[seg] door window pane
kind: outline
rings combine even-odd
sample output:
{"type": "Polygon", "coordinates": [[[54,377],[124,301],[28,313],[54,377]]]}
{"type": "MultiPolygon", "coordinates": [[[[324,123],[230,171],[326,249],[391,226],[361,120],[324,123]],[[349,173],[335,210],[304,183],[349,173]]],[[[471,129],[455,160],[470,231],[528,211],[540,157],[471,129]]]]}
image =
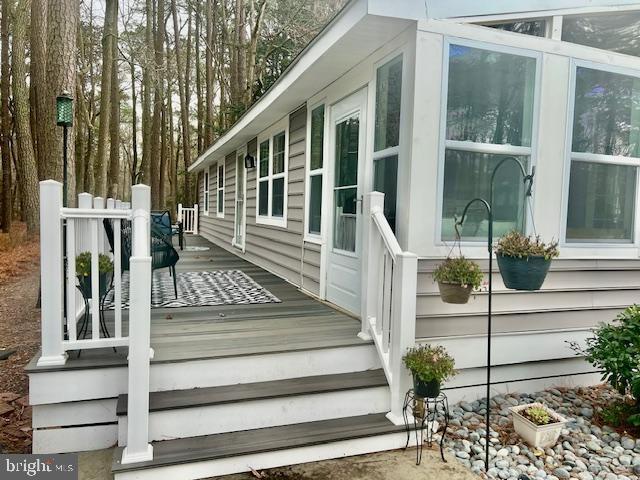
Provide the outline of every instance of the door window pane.
{"type": "Polygon", "coordinates": [[[218,188],[223,188],[224,186],[224,167],[223,165],[219,165],[218,168],[218,188]]]}
{"type": "Polygon", "coordinates": [[[486,25],[487,26],[493,28],[511,32],[540,37],[545,37],[545,20],[539,19],[540,20],[524,21],[520,21],[503,23],[486,25]]]}
{"type": "Polygon", "coordinates": [[[355,253],[356,239],[357,213],[357,187],[351,187],[342,189],[335,190],[334,235],[334,248],[355,253]]]}
{"type": "Polygon", "coordinates": [[[402,70],[403,61],[401,55],[381,67],[377,69],[376,88],[376,108],[375,131],[374,151],[378,151],[399,145],[399,137],[401,106],[402,70]]]}
{"type": "Polygon", "coordinates": [[[624,13],[571,16],[564,16],[562,24],[562,40],[592,47],[636,56],[640,56],[640,12],[629,11],[624,13]]]}
{"type": "Polygon", "coordinates": [[[359,137],[359,120],[358,116],[354,116],[336,125],[336,166],[335,187],[357,185],[358,179],[358,159],[359,137]]]}
{"type": "Polygon", "coordinates": [[[458,45],[450,45],[449,61],[446,138],[450,140],[468,141],[495,144],[508,144],[520,146],[531,146],[531,138],[536,60],[533,58],[458,45]]]}
{"type": "Polygon", "coordinates": [[[260,144],[260,148],[259,150],[260,156],[259,177],[263,177],[268,175],[269,155],[269,140],[266,140],[260,144]]]}
{"type": "Polygon", "coordinates": [[[578,161],[573,161],[571,166],[568,209],[567,214],[567,240],[575,241],[596,242],[600,241],[630,243],[633,239],[635,194],[636,190],[636,167],[630,166],[593,163],[578,161]]]}
{"type": "Polygon", "coordinates": [[[311,116],[311,129],[310,152],[310,170],[315,170],[323,167],[323,152],[324,130],[324,114],[325,107],[322,105],[313,110],[311,116]]]}
{"type": "MultiPolygon", "coordinates": [[[[455,240],[455,221],[460,219],[465,205],[472,199],[480,197],[489,201],[491,177],[494,167],[506,156],[459,151],[447,149],[445,156],[444,191],[442,218],[442,240],[455,240]]],[[[525,214],[524,216],[525,198],[524,182],[518,166],[510,162],[502,166],[495,176],[493,209],[494,223],[494,239],[514,229],[524,231],[525,214]]],[[[486,210],[479,203],[470,208],[460,233],[463,240],[486,240],[488,224],[486,210]]],[[[527,169],[528,157],[517,157],[527,169]]]]}
{"type": "Polygon", "coordinates": [[[321,231],[322,189],[322,174],[310,176],[310,188],[309,211],[309,233],[320,235],[321,231]]]}
{"type": "Polygon", "coordinates": [[[398,155],[391,156],[375,160],[374,165],[374,190],[385,194],[384,201],[384,214],[395,234],[396,220],[397,177],[398,159],[398,155]]]}
{"type": "Polygon", "coordinates": [[[281,132],[273,137],[273,174],[281,173],[284,172],[285,162],[285,133],[281,132]]]}
{"type": "Polygon", "coordinates": [[[259,182],[259,214],[264,216],[268,215],[268,204],[269,188],[269,184],[268,180],[264,180],[259,182]]]}
{"type": "Polygon", "coordinates": [[[634,77],[587,68],[578,67],[576,71],[576,85],[572,148],[572,152],[585,152],[609,155],[640,156],[640,80],[634,77]]]}
{"type": "Polygon", "coordinates": [[[273,179],[273,186],[272,209],[272,217],[283,217],[284,207],[284,178],[273,179]]]}

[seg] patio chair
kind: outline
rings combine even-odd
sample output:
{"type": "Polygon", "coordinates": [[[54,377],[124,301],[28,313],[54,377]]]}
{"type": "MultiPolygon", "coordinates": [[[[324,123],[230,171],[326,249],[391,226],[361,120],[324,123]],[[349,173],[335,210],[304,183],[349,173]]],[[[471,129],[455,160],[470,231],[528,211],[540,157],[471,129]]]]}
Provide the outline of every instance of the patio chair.
{"type": "Polygon", "coordinates": [[[153,225],[157,226],[160,231],[165,235],[171,237],[177,235],[178,237],[180,249],[183,250],[184,246],[184,239],[182,222],[172,223],[170,211],[166,210],[164,211],[151,211],[151,220],[153,225]]]}
{"type": "MultiPolygon", "coordinates": [[[[168,268],[173,279],[174,294],[177,300],[177,280],[175,266],[179,259],[179,254],[173,246],[170,235],[165,235],[162,230],[152,223],[150,232],[151,242],[150,249],[152,260],[152,271],[163,268],[168,268]]],[[[121,267],[123,272],[130,270],[130,264],[132,233],[130,222],[123,222],[121,229],[121,267]]],[[[104,219],[103,224],[107,238],[109,242],[112,254],[114,250],[114,231],[111,219],[104,219]]]]}

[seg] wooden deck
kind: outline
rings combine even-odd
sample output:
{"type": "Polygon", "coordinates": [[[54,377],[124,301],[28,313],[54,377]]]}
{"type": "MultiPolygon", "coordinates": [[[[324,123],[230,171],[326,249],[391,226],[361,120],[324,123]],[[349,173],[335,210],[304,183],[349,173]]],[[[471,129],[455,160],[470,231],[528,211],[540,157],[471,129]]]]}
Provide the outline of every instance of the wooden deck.
{"type": "MultiPolygon", "coordinates": [[[[364,344],[357,336],[360,329],[360,321],[332,308],[326,304],[303,293],[282,279],[197,236],[188,236],[186,245],[209,247],[208,251],[189,252],[182,250],[177,267],[177,272],[219,270],[241,270],[280,299],[281,303],[178,308],[160,308],[151,310],[151,343],[155,353],[152,363],[187,361],[192,360],[333,347],[364,344]]],[[[78,359],[76,352],[71,352],[67,363],[61,367],[36,367],[37,355],[26,368],[31,371],[108,367],[126,363],[126,349],[120,348],[116,353],[111,349],[85,350],[78,359]]],[[[128,312],[123,312],[123,331],[128,329],[128,312]]],[[[106,323],[111,324],[109,311],[106,323]]]]}

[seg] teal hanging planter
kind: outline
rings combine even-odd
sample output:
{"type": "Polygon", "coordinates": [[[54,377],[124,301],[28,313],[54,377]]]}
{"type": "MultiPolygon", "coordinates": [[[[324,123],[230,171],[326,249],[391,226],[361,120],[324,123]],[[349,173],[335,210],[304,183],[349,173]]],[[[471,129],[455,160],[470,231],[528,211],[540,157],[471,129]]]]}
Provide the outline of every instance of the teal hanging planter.
{"type": "Polygon", "coordinates": [[[440,394],[440,390],[441,386],[438,380],[423,381],[414,374],[413,377],[414,392],[416,396],[423,398],[436,398],[440,394]]]}
{"type": "Polygon", "coordinates": [[[500,272],[506,287],[513,290],[530,291],[539,290],[544,282],[552,260],[541,256],[516,257],[508,256],[498,253],[496,256],[500,272]]]}

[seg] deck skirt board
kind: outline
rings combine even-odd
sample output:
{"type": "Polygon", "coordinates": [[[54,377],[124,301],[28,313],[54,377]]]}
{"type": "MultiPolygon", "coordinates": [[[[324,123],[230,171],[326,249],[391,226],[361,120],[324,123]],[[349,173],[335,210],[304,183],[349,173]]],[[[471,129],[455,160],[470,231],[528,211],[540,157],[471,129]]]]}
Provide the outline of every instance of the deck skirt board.
{"type": "Polygon", "coordinates": [[[118,449],[114,452],[113,473],[187,463],[205,460],[213,460],[264,452],[274,452],[294,448],[318,445],[334,442],[404,432],[404,426],[395,426],[382,413],[362,416],[336,419],[228,433],[158,442],[153,442],[154,458],[151,462],[123,465],[119,462],[123,449],[118,449]]]}
{"type": "MultiPolygon", "coordinates": [[[[240,402],[262,399],[266,399],[349,390],[383,386],[387,386],[387,381],[383,371],[379,369],[367,371],[332,375],[324,375],[257,383],[174,391],[154,392],[150,394],[150,411],[158,411],[172,409],[240,402]]],[[[119,417],[127,414],[127,395],[119,395],[116,412],[119,417]]]]}

